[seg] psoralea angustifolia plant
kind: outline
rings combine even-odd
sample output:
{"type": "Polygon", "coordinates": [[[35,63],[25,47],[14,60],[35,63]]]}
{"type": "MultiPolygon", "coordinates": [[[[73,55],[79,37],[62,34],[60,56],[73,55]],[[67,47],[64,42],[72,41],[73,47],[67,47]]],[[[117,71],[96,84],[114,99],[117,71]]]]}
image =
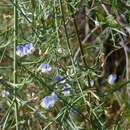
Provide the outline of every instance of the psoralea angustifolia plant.
{"type": "Polygon", "coordinates": [[[108,77],[108,83],[111,85],[113,85],[117,79],[117,75],[115,74],[110,74],[108,77]]]}
{"type": "Polygon", "coordinates": [[[35,48],[34,48],[32,43],[28,43],[23,45],[18,45],[16,49],[16,54],[21,57],[31,54],[35,51],[35,48]]]}
{"type": "Polygon", "coordinates": [[[52,67],[47,63],[47,64],[44,63],[39,66],[38,71],[41,71],[43,73],[48,73],[52,71],[52,67]]]}
{"type": "Polygon", "coordinates": [[[3,97],[8,97],[10,95],[9,91],[5,90],[2,90],[1,95],[3,97]]]}
{"type": "Polygon", "coordinates": [[[99,0],[0,0],[0,82],[0,129],[5,130],[72,130],[123,130],[129,130],[130,126],[129,93],[124,91],[129,85],[130,54],[129,48],[130,42],[130,17],[129,19],[130,14],[128,2],[121,0],[99,0]],[[119,76],[119,82],[115,83],[119,76]],[[123,93],[119,91],[120,87],[123,91],[123,93]],[[94,88],[86,87],[88,86],[92,86],[94,88]],[[118,104],[121,104],[121,110],[120,108],[118,104]],[[81,118],[77,120],[78,117],[82,117],[81,118]],[[110,73],[109,77],[106,76],[110,73]],[[24,43],[23,41],[28,41],[24,43]],[[110,88],[109,86],[113,84],[110,88]]]}
{"type": "Polygon", "coordinates": [[[43,98],[40,105],[44,108],[47,109],[54,107],[55,103],[57,102],[58,98],[57,94],[54,92],[49,96],[47,96],[43,98]]]}

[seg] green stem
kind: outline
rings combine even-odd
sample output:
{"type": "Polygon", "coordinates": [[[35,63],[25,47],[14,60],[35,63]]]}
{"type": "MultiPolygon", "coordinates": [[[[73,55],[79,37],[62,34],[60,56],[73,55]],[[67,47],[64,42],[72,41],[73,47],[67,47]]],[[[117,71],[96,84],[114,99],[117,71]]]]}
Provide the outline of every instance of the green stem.
{"type": "Polygon", "coordinates": [[[70,8],[71,14],[71,15],[73,19],[74,26],[77,38],[80,50],[82,58],[83,61],[86,67],[88,68],[88,66],[86,62],[86,60],[84,56],[84,53],[82,45],[80,38],[80,36],[77,23],[73,10],[72,6],[68,4],[68,1],[67,4],[70,8]]]}
{"type": "Polygon", "coordinates": [[[73,67],[74,69],[75,67],[74,62],[71,49],[69,37],[66,26],[64,12],[63,8],[63,4],[62,0],[60,0],[60,7],[62,15],[63,22],[64,26],[66,39],[69,52],[71,60],[73,67]]]}
{"type": "Polygon", "coordinates": [[[59,31],[57,18],[57,13],[56,4],[56,0],[54,0],[54,9],[55,21],[55,25],[57,38],[58,46],[60,45],[60,39],[59,32],[57,31],[59,31]]]}
{"type": "Polygon", "coordinates": [[[18,121],[18,104],[16,98],[16,85],[17,81],[16,68],[17,67],[16,64],[17,64],[16,61],[16,47],[17,43],[18,31],[18,11],[17,10],[18,0],[14,0],[14,2],[16,6],[14,6],[14,48],[13,61],[14,59],[13,66],[13,77],[14,89],[15,103],[15,116],[16,126],[16,130],[19,130],[18,121]]]}

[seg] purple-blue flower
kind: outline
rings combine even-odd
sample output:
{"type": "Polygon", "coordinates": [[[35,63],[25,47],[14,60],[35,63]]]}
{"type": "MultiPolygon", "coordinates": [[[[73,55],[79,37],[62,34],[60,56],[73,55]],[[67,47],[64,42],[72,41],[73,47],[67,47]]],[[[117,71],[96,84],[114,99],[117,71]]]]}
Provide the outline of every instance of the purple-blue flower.
{"type": "Polygon", "coordinates": [[[34,48],[32,43],[27,43],[29,44],[25,44],[25,46],[24,46],[27,51],[28,54],[30,54],[34,52],[35,50],[35,48],[34,48]]]}
{"type": "Polygon", "coordinates": [[[65,84],[62,89],[62,94],[63,92],[64,96],[69,96],[71,93],[72,89],[70,85],[69,84],[65,84]]]}
{"type": "Polygon", "coordinates": [[[28,43],[24,45],[18,45],[16,48],[16,54],[21,57],[31,54],[35,51],[35,48],[34,48],[32,43],[28,43]]]}
{"type": "Polygon", "coordinates": [[[114,84],[117,78],[117,75],[115,74],[110,74],[108,77],[108,83],[112,85],[113,84],[114,84]]]}
{"type": "Polygon", "coordinates": [[[44,108],[47,109],[52,108],[55,104],[58,99],[58,97],[56,93],[54,92],[49,96],[47,96],[43,98],[40,105],[44,108]]]}
{"type": "Polygon", "coordinates": [[[61,83],[65,83],[65,80],[63,76],[62,76],[59,75],[55,77],[53,82],[55,83],[60,82],[61,83]]]}
{"type": "Polygon", "coordinates": [[[40,65],[38,69],[39,70],[43,73],[49,73],[52,69],[52,67],[48,64],[44,64],[44,63],[40,65]]]}
{"type": "Polygon", "coordinates": [[[16,54],[21,57],[25,56],[26,53],[25,52],[24,46],[22,45],[20,45],[16,47],[16,54]]]}
{"type": "Polygon", "coordinates": [[[3,97],[8,97],[10,95],[9,91],[5,90],[2,90],[1,95],[3,97]]]}
{"type": "Polygon", "coordinates": [[[56,102],[58,99],[58,98],[57,94],[54,92],[53,91],[51,95],[56,102]]]}

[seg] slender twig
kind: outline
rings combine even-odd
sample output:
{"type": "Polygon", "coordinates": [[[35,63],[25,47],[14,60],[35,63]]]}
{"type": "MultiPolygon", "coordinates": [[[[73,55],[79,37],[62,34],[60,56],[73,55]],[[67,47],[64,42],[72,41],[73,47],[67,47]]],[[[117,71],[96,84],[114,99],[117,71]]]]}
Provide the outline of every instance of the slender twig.
{"type": "Polygon", "coordinates": [[[77,23],[75,16],[73,12],[73,8],[70,6],[69,5],[71,13],[73,20],[75,30],[77,37],[78,42],[81,54],[82,59],[85,65],[88,67],[86,60],[84,56],[84,53],[81,40],[80,41],[80,36],[78,28],[77,23]]]}
{"type": "Polygon", "coordinates": [[[18,31],[18,11],[17,10],[18,0],[14,0],[14,2],[16,6],[14,6],[14,48],[13,61],[14,61],[13,64],[13,78],[14,88],[15,102],[15,116],[16,126],[16,130],[19,130],[18,121],[18,104],[16,98],[16,85],[15,85],[17,82],[16,67],[17,67],[16,64],[17,64],[16,61],[16,47],[17,43],[18,31]]]}
{"type": "MultiPolygon", "coordinates": [[[[124,50],[126,61],[126,81],[129,81],[129,58],[128,57],[127,46],[124,44],[123,39],[120,43],[122,47],[124,50]]],[[[126,95],[130,97],[129,89],[128,86],[125,91],[126,95]]],[[[128,83],[127,87],[128,85],[129,85],[128,83]]]]}
{"type": "Polygon", "coordinates": [[[64,12],[63,8],[63,4],[62,0],[60,0],[60,7],[62,15],[63,22],[64,26],[66,39],[69,52],[72,64],[75,69],[74,65],[74,62],[71,49],[69,37],[66,26],[64,12]]]}
{"type": "Polygon", "coordinates": [[[58,25],[57,16],[56,3],[57,0],[54,0],[54,9],[55,21],[55,25],[57,37],[58,46],[60,43],[60,38],[58,30],[58,25]]]}

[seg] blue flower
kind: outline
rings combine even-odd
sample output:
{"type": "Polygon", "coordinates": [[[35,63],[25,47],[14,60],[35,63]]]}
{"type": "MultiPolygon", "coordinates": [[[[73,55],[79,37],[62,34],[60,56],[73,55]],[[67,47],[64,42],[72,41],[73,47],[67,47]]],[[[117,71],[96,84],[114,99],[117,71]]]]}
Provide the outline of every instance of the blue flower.
{"type": "Polygon", "coordinates": [[[3,97],[8,97],[10,95],[9,91],[5,90],[2,90],[1,95],[3,97]]]}
{"type": "Polygon", "coordinates": [[[26,53],[25,52],[24,46],[22,45],[20,45],[16,47],[16,54],[21,57],[25,56],[26,53]]]}
{"type": "Polygon", "coordinates": [[[52,67],[48,64],[41,64],[38,69],[39,70],[43,73],[49,73],[52,69],[52,67]]]}
{"type": "Polygon", "coordinates": [[[110,74],[108,77],[108,83],[112,85],[114,84],[117,78],[117,75],[115,74],[110,74]]]}
{"type": "Polygon", "coordinates": [[[16,54],[21,57],[31,54],[35,51],[35,48],[34,48],[32,43],[28,43],[24,45],[18,45],[16,48],[16,54]]]}
{"type": "Polygon", "coordinates": [[[70,85],[69,84],[65,84],[62,89],[62,94],[63,92],[64,96],[69,96],[71,93],[72,89],[70,85]]]}
{"type": "Polygon", "coordinates": [[[51,95],[56,102],[58,99],[58,98],[57,94],[54,92],[53,91],[51,95]]]}
{"type": "Polygon", "coordinates": [[[35,48],[34,48],[32,43],[27,43],[29,44],[25,44],[25,47],[24,45],[26,52],[27,50],[27,54],[30,54],[34,52],[35,50],[35,48]]]}
{"type": "Polygon", "coordinates": [[[54,92],[49,96],[47,96],[43,98],[41,102],[41,106],[46,109],[52,108],[55,104],[58,99],[58,97],[56,93],[54,92]]]}
{"type": "Polygon", "coordinates": [[[58,75],[58,76],[55,77],[53,82],[56,83],[60,82],[61,83],[65,83],[65,80],[63,76],[58,75]]]}

